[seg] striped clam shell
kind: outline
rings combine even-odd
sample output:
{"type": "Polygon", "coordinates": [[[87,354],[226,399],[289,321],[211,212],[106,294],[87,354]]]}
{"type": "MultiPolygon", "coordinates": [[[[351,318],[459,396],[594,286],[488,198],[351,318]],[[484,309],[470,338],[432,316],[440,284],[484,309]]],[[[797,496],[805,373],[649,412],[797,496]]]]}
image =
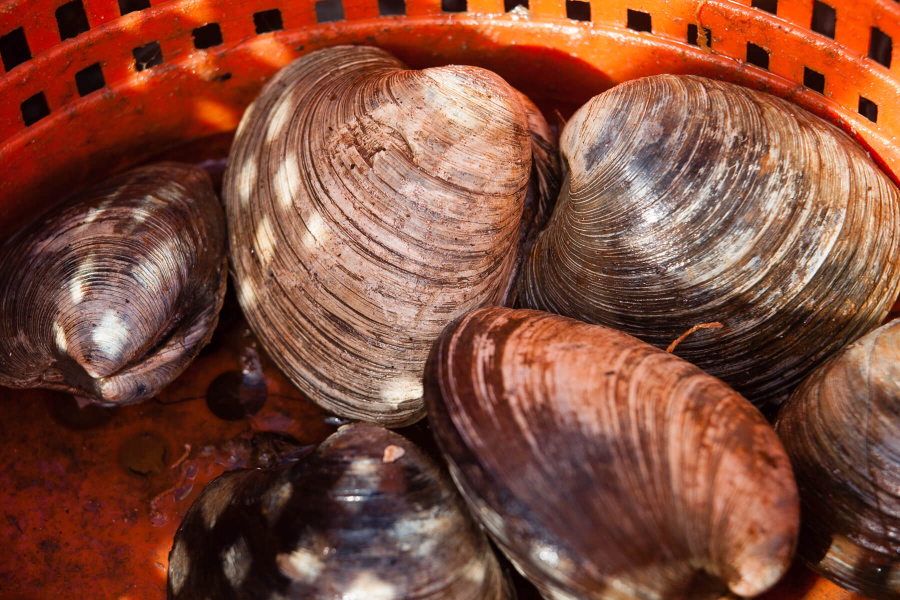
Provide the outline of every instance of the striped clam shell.
{"type": "Polygon", "coordinates": [[[681,359],[620,332],[537,311],[492,307],[475,310],[448,326],[435,345],[425,372],[426,402],[430,422],[453,477],[478,518],[511,561],[549,599],[703,598],[729,589],[740,596],[756,596],[770,587],[787,571],[793,555],[799,524],[799,502],[790,464],[776,434],[757,409],[728,386],[681,359]]]}
{"type": "Polygon", "coordinates": [[[776,428],[791,459],[800,491],[803,517],[799,554],[815,571],[846,588],[875,599],[900,598],[900,321],[895,321],[873,331],[846,348],[803,382],[780,411],[776,428]]]}
{"type": "Polygon", "coordinates": [[[555,213],[527,259],[519,292],[523,305],[622,330],[662,349],[695,325],[719,321],[723,328],[695,333],[678,347],[677,354],[724,381],[755,403],[780,403],[813,370],[835,352],[881,323],[900,289],[900,192],[859,145],[833,126],[779,98],[727,83],[691,76],[662,75],[626,82],[592,99],[571,118],[561,135],[560,146],[567,173],[555,213]]]}
{"type": "MultiPolygon", "coordinates": [[[[339,46],[307,54],[277,73],[244,115],[233,146],[223,186],[229,224],[231,255],[238,297],[248,321],[277,365],[313,401],[342,416],[400,427],[423,417],[421,374],[431,344],[448,321],[478,306],[501,303],[507,296],[519,260],[520,226],[530,175],[532,151],[528,116],[517,91],[491,72],[472,67],[452,66],[414,71],[383,50],[367,47],[339,46]]],[[[534,215],[547,209],[536,201],[534,215]]]]}
{"type": "Polygon", "coordinates": [[[0,250],[0,385],[17,388],[39,387],[65,391],[102,403],[126,404],[149,398],[180,374],[211,338],[224,297],[227,272],[224,216],[208,175],[198,167],[174,163],[159,163],[125,172],[74,196],[9,239],[0,250]]]}
{"type": "Polygon", "coordinates": [[[310,455],[296,463],[271,470],[239,470],[226,473],[209,484],[189,510],[177,532],[169,558],[168,591],[171,600],[233,599],[312,599],[419,600],[508,600],[515,597],[483,532],[466,511],[465,504],[445,472],[412,443],[395,433],[370,423],[343,426],[310,455]]]}

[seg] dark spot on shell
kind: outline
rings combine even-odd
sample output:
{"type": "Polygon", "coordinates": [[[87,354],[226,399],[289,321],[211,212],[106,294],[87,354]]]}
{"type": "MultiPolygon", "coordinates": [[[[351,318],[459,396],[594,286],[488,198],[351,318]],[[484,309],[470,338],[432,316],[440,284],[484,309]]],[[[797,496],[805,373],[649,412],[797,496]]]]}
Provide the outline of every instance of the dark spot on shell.
{"type": "Polygon", "coordinates": [[[207,389],[206,398],[207,405],[211,412],[223,420],[239,420],[258,413],[266,402],[268,396],[267,385],[262,381],[258,381],[245,377],[241,371],[232,370],[224,373],[215,378],[207,389]]]}

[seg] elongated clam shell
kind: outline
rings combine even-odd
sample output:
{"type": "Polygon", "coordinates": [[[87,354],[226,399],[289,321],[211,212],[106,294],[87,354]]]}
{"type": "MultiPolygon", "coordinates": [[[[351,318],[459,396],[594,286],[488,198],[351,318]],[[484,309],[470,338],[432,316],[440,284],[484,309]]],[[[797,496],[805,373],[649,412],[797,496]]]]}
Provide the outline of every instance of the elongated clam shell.
{"type": "Polygon", "coordinates": [[[80,193],[15,235],[0,250],[0,385],[17,388],[40,387],[66,391],[104,403],[133,403],[150,397],[180,374],[213,334],[224,296],[227,272],[224,216],[208,175],[201,168],[175,163],[159,163],[123,173],[80,193]]]}
{"type": "Polygon", "coordinates": [[[448,326],[435,345],[426,370],[426,405],[432,427],[456,482],[476,514],[516,567],[551,599],[698,598],[726,587],[738,595],[755,596],[774,584],[790,565],[799,526],[797,491],[788,460],[774,431],[750,403],[717,379],[686,362],[618,331],[536,311],[494,307],[475,310],[448,326]]]}
{"type": "Polygon", "coordinates": [[[724,328],[695,333],[678,347],[677,354],[726,382],[755,403],[783,401],[802,379],[839,349],[880,324],[896,297],[900,282],[900,192],[861,147],[831,125],[778,98],[726,83],[696,77],[663,75],[628,82],[592,99],[567,123],[559,144],[569,171],[554,215],[528,258],[519,294],[525,305],[616,328],[663,348],[693,325],[720,321],[724,328]]]}
{"type": "Polygon", "coordinates": [[[876,599],[900,598],[900,321],[895,321],[868,334],[844,350],[803,382],[780,412],[776,428],[792,461],[801,495],[803,522],[799,554],[814,570],[844,587],[876,599]]]}
{"type": "Polygon", "coordinates": [[[530,172],[531,147],[527,120],[516,91],[493,73],[472,67],[452,66],[411,72],[386,52],[374,48],[341,46],[311,53],[280,71],[246,112],[237,133],[223,185],[229,223],[232,260],[239,300],[252,327],[275,362],[309,398],[340,415],[396,426],[413,422],[423,416],[421,374],[431,344],[449,320],[475,307],[500,301],[516,266],[520,220],[530,172]]]}
{"type": "Polygon", "coordinates": [[[271,599],[460,600],[505,600],[514,597],[484,534],[466,511],[465,505],[446,473],[412,443],[397,434],[374,425],[358,424],[342,427],[308,457],[295,464],[271,470],[242,470],[229,472],[210,483],[189,510],[177,532],[169,560],[168,587],[169,599],[185,600],[209,598],[271,599]]]}

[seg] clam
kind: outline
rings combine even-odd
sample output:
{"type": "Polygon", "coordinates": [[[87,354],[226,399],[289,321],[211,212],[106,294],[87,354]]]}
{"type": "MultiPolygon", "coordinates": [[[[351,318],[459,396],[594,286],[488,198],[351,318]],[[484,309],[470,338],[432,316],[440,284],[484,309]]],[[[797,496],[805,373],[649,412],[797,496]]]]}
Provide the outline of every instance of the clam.
{"type": "Polygon", "coordinates": [[[454,479],[476,515],[514,565],[550,599],[701,598],[729,589],[740,596],[756,596],[772,586],[790,566],[799,527],[799,501],[788,458],[773,429],[750,403],[726,385],[683,360],[618,331],[538,311],[488,307],[471,312],[448,326],[435,344],[425,372],[425,400],[431,425],[454,479]]]}
{"type": "Polygon", "coordinates": [[[160,163],[126,172],[79,193],[14,235],[0,249],[0,385],[15,388],[41,387],[64,391],[101,403],[124,404],[149,398],[180,374],[210,339],[224,298],[227,271],[224,216],[208,176],[201,168],[175,163],[160,163]]]}
{"type": "Polygon", "coordinates": [[[884,599],[900,597],[900,322],[896,321],[873,331],[846,348],[803,382],[780,411],[776,428],[792,461],[800,492],[803,521],[799,550],[800,557],[820,574],[849,589],[871,598],[884,599]]]}
{"type": "MultiPolygon", "coordinates": [[[[423,417],[421,374],[430,346],[447,322],[471,309],[507,299],[519,259],[522,214],[530,178],[532,153],[553,141],[546,122],[533,151],[528,119],[543,121],[536,109],[524,107],[519,93],[493,73],[474,67],[452,66],[412,71],[385,51],[369,47],[340,46],[307,54],[277,73],[246,112],[237,131],[223,185],[236,290],[248,322],[279,367],[310,399],[341,416],[400,427],[423,417]]],[[[553,153],[540,161],[545,188],[532,203],[535,218],[545,211],[552,184],[553,153]]]]}
{"type": "Polygon", "coordinates": [[[486,538],[472,518],[445,471],[401,435],[368,423],[343,426],[303,460],[272,470],[241,470],[228,472],[210,483],[190,508],[176,534],[169,558],[168,593],[169,599],[239,598],[408,600],[504,600],[514,596],[486,538]]]}
{"type": "Polygon", "coordinates": [[[619,329],[662,348],[695,325],[719,321],[723,328],[695,333],[677,348],[679,355],[729,384],[754,403],[780,403],[816,367],[841,348],[879,325],[897,296],[900,277],[900,192],[858,144],[834,127],[779,98],[730,84],[697,77],[663,75],[627,82],[595,97],[572,116],[561,135],[560,146],[567,173],[555,212],[526,261],[519,292],[523,305],[619,329]]]}

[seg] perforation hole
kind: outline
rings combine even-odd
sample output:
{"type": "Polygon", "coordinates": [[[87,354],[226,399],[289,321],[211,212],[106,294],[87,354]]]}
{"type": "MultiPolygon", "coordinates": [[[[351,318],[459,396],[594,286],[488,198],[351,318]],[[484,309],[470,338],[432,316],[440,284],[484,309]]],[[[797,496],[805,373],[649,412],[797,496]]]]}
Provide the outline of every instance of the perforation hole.
{"type": "Polygon", "coordinates": [[[888,68],[890,68],[892,57],[892,38],[876,27],[871,27],[871,33],[868,57],[888,68]]]}
{"type": "Polygon", "coordinates": [[[63,5],[57,9],[55,14],[61,39],[64,40],[78,36],[82,33],[87,32],[90,28],[84,8],[80,0],[73,0],[73,1],[63,5]]]}
{"type": "Polygon", "coordinates": [[[50,114],[49,108],[43,92],[40,92],[22,102],[20,106],[24,123],[27,126],[32,125],[50,114]]]}
{"type": "Polygon", "coordinates": [[[195,48],[199,49],[203,49],[223,44],[223,39],[220,26],[216,23],[210,23],[194,29],[192,33],[195,48]]]}
{"type": "Polygon", "coordinates": [[[406,4],[405,0],[379,0],[378,4],[379,8],[379,14],[383,16],[406,15],[406,4]]]}
{"type": "Polygon", "coordinates": [[[276,9],[272,9],[253,14],[255,29],[257,34],[262,34],[274,31],[278,31],[283,29],[283,24],[280,10],[276,9]]]}
{"type": "Polygon", "coordinates": [[[341,0],[320,0],[315,3],[315,9],[318,23],[332,22],[344,20],[344,12],[341,0]]]}
{"type": "Polygon", "coordinates": [[[769,66],[769,53],[763,48],[755,44],[748,42],[746,52],[746,62],[761,68],[768,70],[769,66]]]}
{"type": "Polygon", "coordinates": [[[813,70],[807,67],[804,67],[804,72],[803,85],[808,88],[814,91],[824,95],[825,85],[825,79],[824,75],[813,70]]]}
{"type": "Polygon", "coordinates": [[[20,27],[0,37],[0,58],[6,71],[8,72],[15,67],[31,59],[31,55],[23,29],[20,27]]]}
{"type": "Polygon", "coordinates": [[[751,7],[757,9],[762,10],[768,12],[772,14],[777,14],[777,8],[778,0],[752,0],[751,7]]]}
{"type": "Polygon", "coordinates": [[[566,5],[566,14],[569,19],[581,21],[590,21],[591,15],[589,2],[577,0],[566,0],[565,7],[566,5]]]}
{"type": "Polygon", "coordinates": [[[878,108],[877,104],[860,95],[858,113],[873,122],[877,122],[878,108]]]}
{"type": "Polygon", "coordinates": [[[819,33],[833,39],[835,36],[836,12],[834,8],[818,0],[814,0],[813,15],[811,25],[811,29],[815,32],[819,33]]]}
{"type": "Polygon", "coordinates": [[[518,6],[521,6],[526,9],[530,8],[528,0],[504,0],[504,11],[509,12],[513,10],[518,6]]]}
{"type": "Polygon", "coordinates": [[[123,16],[130,13],[145,10],[150,8],[150,4],[149,0],[118,0],[118,4],[120,9],[120,14],[123,16]]]}
{"type": "Polygon", "coordinates": [[[453,13],[466,12],[467,8],[467,0],[442,0],[441,5],[442,11],[448,13],[453,13]]]}
{"type": "Polygon", "coordinates": [[[92,65],[76,73],[75,77],[76,85],[79,95],[83,97],[104,87],[105,81],[99,62],[92,65]]]}
{"type": "MultiPolygon", "coordinates": [[[[687,39],[688,43],[699,47],[699,27],[695,24],[688,24],[687,39]]],[[[711,48],[712,42],[712,38],[711,29],[703,28],[705,39],[706,37],[706,46],[711,48]]]]}
{"type": "Polygon", "coordinates": [[[651,15],[647,13],[630,9],[627,9],[627,27],[632,30],[644,32],[652,32],[652,24],[651,15]]]}
{"type": "Polygon", "coordinates": [[[163,55],[159,43],[154,41],[133,50],[133,56],[135,60],[135,69],[139,72],[151,67],[161,64],[163,61],[163,55]]]}

